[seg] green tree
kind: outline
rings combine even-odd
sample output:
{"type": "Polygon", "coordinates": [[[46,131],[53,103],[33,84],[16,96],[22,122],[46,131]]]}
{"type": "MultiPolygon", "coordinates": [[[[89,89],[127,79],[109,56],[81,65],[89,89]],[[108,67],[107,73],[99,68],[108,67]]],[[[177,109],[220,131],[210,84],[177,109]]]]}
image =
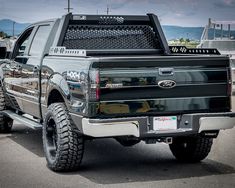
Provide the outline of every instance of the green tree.
{"type": "Polygon", "coordinates": [[[184,38],[180,38],[179,40],[181,44],[182,43],[185,41],[184,38]]]}
{"type": "Polygon", "coordinates": [[[9,37],[8,36],[5,32],[1,31],[0,32],[0,37],[3,38],[9,37]]]}

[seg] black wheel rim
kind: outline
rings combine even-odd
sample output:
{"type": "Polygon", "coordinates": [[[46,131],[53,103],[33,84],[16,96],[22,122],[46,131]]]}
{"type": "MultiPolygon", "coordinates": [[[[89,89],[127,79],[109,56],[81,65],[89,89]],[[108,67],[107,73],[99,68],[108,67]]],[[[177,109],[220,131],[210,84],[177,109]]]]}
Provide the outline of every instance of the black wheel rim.
{"type": "Polygon", "coordinates": [[[48,153],[52,160],[53,159],[56,157],[57,145],[57,134],[56,125],[55,121],[51,118],[49,118],[47,122],[46,133],[46,145],[47,151],[48,153]]]}

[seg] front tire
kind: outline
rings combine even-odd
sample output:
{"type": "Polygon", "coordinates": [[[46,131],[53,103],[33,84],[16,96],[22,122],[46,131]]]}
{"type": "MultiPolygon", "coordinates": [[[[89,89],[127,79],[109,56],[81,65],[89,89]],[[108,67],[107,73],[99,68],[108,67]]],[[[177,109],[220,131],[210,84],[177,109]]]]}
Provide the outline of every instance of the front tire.
{"type": "Polygon", "coordinates": [[[68,112],[64,104],[62,103],[54,103],[49,106],[46,114],[44,123],[43,128],[43,143],[44,151],[46,156],[48,167],[54,171],[72,171],[77,170],[80,166],[82,160],[84,148],[84,143],[83,136],[77,132],[73,126],[72,121],[68,112]]]}
{"type": "Polygon", "coordinates": [[[182,137],[176,138],[174,139],[172,144],[169,145],[170,149],[177,160],[184,162],[199,162],[207,157],[211,149],[213,142],[213,138],[211,138],[201,137],[199,134],[198,136],[192,137],[182,137]]]}
{"type": "MultiPolygon", "coordinates": [[[[0,133],[7,133],[11,132],[12,127],[13,125],[13,121],[12,119],[8,117],[3,115],[4,114],[0,114],[0,133]]],[[[2,111],[6,109],[6,105],[4,93],[2,89],[2,87],[0,87],[0,111],[2,111]]]]}

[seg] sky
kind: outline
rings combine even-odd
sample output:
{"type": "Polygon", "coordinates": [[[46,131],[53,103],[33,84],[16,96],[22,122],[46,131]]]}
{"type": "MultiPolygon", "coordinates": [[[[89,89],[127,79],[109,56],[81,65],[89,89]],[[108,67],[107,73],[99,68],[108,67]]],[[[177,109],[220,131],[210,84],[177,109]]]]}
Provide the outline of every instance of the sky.
{"type": "MultiPolygon", "coordinates": [[[[71,7],[73,8],[72,12],[75,14],[106,14],[106,10],[107,4],[110,8],[110,14],[117,15],[124,15],[129,14],[140,15],[148,13],[154,13],[159,16],[161,24],[168,25],[188,26],[192,27],[203,26],[207,24],[209,18],[217,20],[235,20],[235,0],[71,0],[71,7]]],[[[11,19],[23,23],[31,23],[47,19],[60,17],[66,13],[65,7],[67,7],[67,0],[0,0],[0,19],[11,19]]]]}

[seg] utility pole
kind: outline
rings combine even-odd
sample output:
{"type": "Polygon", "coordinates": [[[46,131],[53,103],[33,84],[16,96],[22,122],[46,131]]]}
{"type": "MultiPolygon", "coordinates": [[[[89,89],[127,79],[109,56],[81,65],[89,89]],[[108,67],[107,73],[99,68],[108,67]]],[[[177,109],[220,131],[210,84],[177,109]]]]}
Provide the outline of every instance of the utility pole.
{"type": "Polygon", "coordinates": [[[13,25],[12,32],[13,38],[15,35],[15,23],[17,22],[13,21],[13,25]]]}
{"type": "Polygon", "coordinates": [[[107,9],[106,12],[108,16],[110,12],[110,8],[108,4],[107,5],[107,9]]]}
{"type": "Polygon", "coordinates": [[[70,7],[70,0],[68,0],[68,4],[67,8],[64,9],[69,11],[68,12],[68,13],[72,12],[70,10],[74,9],[70,7]]]}

